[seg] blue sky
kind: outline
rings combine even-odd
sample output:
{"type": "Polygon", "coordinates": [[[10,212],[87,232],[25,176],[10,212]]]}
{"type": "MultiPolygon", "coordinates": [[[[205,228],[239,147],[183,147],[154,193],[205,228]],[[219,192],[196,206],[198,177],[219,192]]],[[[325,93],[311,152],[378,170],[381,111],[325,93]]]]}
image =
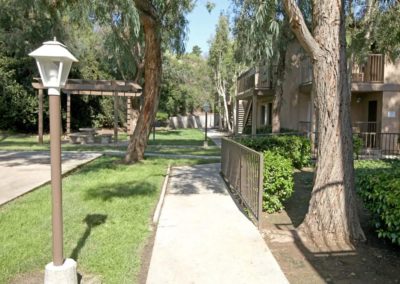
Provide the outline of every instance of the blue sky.
{"type": "Polygon", "coordinates": [[[208,53],[209,46],[208,43],[209,39],[213,36],[215,32],[215,28],[221,11],[228,11],[230,0],[214,0],[215,7],[210,14],[207,10],[206,7],[207,0],[198,0],[195,8],[188,16],[189,25],[189,29],[188,40],[186,44],[186,51],[189,52],[191,51],[193,46],[196,45],[200,46],[203,53],[208,53]]]}

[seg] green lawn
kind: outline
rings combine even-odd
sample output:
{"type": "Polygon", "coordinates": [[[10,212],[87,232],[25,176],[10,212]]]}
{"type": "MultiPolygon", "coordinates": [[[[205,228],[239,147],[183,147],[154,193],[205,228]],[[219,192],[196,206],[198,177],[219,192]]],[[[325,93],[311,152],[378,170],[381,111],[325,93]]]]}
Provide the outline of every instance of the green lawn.
{"type": "MultiPolygon", "coordinates": [[[[153,134],[151,133],[148,145],[171,146],[203,146],[204,135],[199,129],[183,129],[181,130],[156,130],[155,140],[153,142],[153,134]]],[[[44,135],[44,144],[40,146],[37,142],[37,135],[10,134],[4,132],[0,134],[0,150],[31,151],[43,151],[49,149],[49,135],[44,135]]],[[[116,146],[112,144],[104,145],[77,145],[66,142],[62,144],[62,149],[65,151],[103,151],[111,149],[125,151],[127,146],[116,146]]],[[[127,137],[125,133],[120,133],[118,139],[120,141],[127,141],[127,137]]],[[[214,143],[208,138],[208,145],[212,146],[214,143]]]]}
{"type": "MultiPolygon", "coordinates": [[[[65,256],[77,259],[79,271],[99,276],[104,283],[134,283],[140,267],[140,259],[141,251],[150,234],[151,215],[158,199],[161,186],[168,164],[179,165],[193,164],[211,161],[192,160],[173,160],[154,158],[150,158],[138,164],[132,165],[122,164],[118,158],[102,157],[78,170],[73,174],[63,179],[64,233],[65,256]]],[[[44,186],[18,199],[0,207],[0,283],[6,283],[17,275],[29,272],[43,271],[46,264],[51,261],[51,227],[50,186],[44,186]]]]}

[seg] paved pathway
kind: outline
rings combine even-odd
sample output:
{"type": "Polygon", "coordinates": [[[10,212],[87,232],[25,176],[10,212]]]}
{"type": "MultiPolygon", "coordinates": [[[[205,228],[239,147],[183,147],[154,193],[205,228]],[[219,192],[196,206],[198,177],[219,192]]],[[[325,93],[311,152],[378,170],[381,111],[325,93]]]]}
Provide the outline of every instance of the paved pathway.
{"type": "MultiPolygon", "coordinates": [[[[42,152],[36,151],[32,152],[0,151],[0,205],[5,203],[40,186],[50,181],[50,159],[49,152],[42,152]]],[[[65,173],[102,155],[101,154],[95,153],[69,152],[63,152],[62,157],[62,172],[65,173]]]]}
{"type": "Polygon", "coordinates": [[[237,284],[246,283],[256,284],[261,283],[288,283],[280,268],[255,226],[239,211],[228,192],[224,183],[219,174],[219,164],[211,164],[189,167],[173,168],[158,226],[147,280],[147,284],[156,284],[219,283],[233,283],[237,284]]]}
{"type": "MultiPolygon", "coordinates": [[[[209,129],[207,132],[207,136],[211,139],[212,139],[215,144],[220,148],[221,148],[221,138],[230,135],[228,132],[222,132],[215,129],[209,129]]],[[[203,131],[204,133],[204,128],[203,131]]]]}

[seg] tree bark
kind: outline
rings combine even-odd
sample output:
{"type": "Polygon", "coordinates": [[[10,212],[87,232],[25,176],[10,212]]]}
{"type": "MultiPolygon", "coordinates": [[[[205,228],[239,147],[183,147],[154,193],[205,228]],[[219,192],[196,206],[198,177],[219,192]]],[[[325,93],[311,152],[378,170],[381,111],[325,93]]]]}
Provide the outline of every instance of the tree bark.
{"type": "Polygon", "coordinates": [[[275,94],[273,102],[272,111],[272,133],[279,133],[281,128],[280,118],[280,114],[283,98],[283,83],[285,79],[285,74],[286,52],[286,48],[280,47],[279,54],[279,58],[277,67],[276,78],[274,85],[275,94]]]}
{"type": "Polygon", "coordinates": [[[320,247],[334,249],[342,249],[352,247],[355,241],[365,239],[359,220],[354,195],[354,175],[351,120],[350,115],[350,87],[347,80],[346,50],[343,2],[326,0],[314,1],[313,14],[314,38],[308,30],[301,13],[294,0],[284,0],[285,9],[290,19],[290,26],[300,42],[313,59],[313,69],[315,97],[319,116],[317,128],[318,134],[318,157],[315,174],[313,190],[308,212],[300,228],[311,236],[320,247]]]}
{"type": "Polygon", "coordinates": [[[143,94],[144,98],[142,110],[141,111],[133,134],[129,144],[125,158],[126,163],[130,163],[139,161],[144,158],[144,152],[147,145],[148,139],[158,106],[160,94],[160,88],[162,68],[161,47],[160,24],[155,10],[150,1],[146,0],[134,0],[136,6],[139,11],[141,23],[144,29],[145,49],[144,83],[143,94]]]}

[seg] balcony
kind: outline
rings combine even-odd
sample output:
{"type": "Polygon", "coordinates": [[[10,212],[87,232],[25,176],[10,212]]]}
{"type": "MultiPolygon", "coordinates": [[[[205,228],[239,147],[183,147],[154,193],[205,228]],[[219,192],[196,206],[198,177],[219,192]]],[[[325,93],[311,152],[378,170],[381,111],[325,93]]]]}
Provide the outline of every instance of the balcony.
{"type": "Polygon", "coordinates": [[[237,83],[238,91],[238,95],[242,95],[246,93],[255,91],[272,89],[273,79],[275,73],[276,67],[271,68],[268,66],[260,66],[258,67],[254,67],[242,73],[238,78],[237,83]]]}
{"type": "MultiPolygon", "coordinates": [[[[352,71],[352,83],[384,83],[384,63],[385,63],[383,54],[370,54],[367,58],[365,63],[359,64],[353,64],[352,71]]],[[[301,65],[301,84],[306,85],[311,84],[313,79],[312,72],[312,66],[310,58],[307,57],[302,60],[301,65]]]]}

